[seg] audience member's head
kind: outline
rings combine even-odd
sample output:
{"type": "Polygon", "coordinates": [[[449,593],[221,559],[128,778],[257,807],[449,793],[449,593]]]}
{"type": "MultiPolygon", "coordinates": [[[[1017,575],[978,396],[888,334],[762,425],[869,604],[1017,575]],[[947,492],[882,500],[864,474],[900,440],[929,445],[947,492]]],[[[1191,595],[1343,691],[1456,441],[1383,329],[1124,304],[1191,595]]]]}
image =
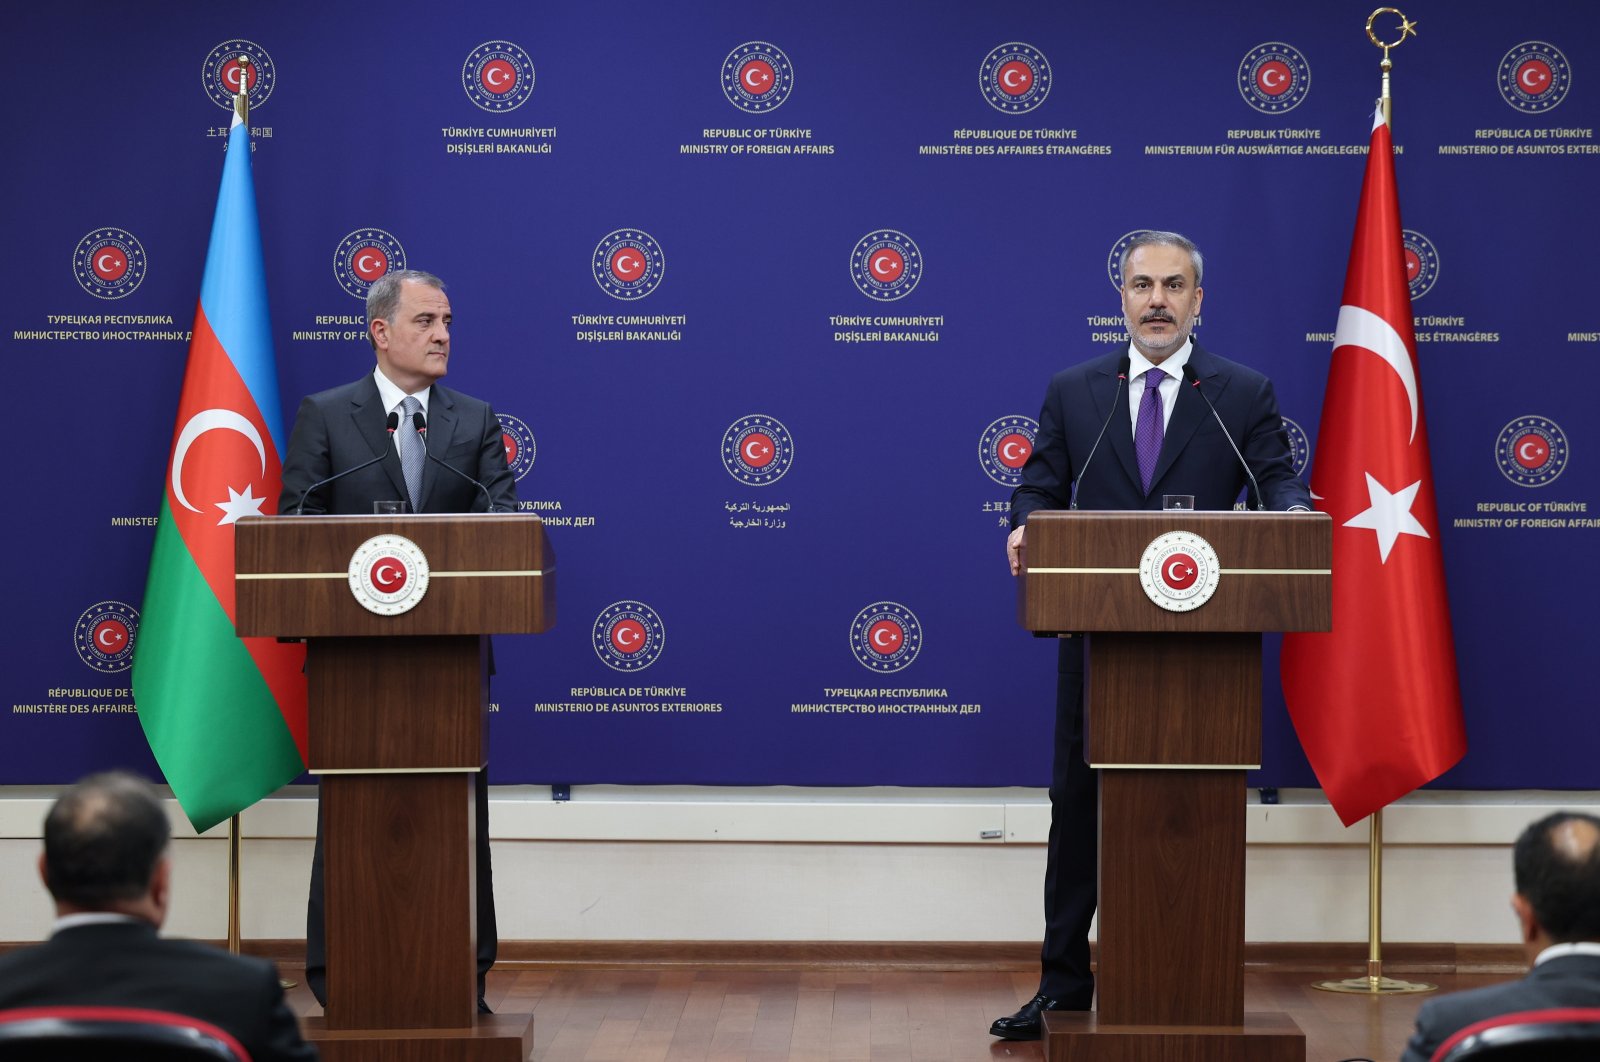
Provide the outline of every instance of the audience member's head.
{"type": "Polygon", "coordinates": [[[60,914],[99,912],[130,914],[160,924],[165,912],[168,876],[167,849],[171,831],[164,809],[151,787],[140,778],[122,771],[88,776],[64,792],[46,815],[40,871],[60,914]]]}
{"type": "Polygon", "coordinates": [[[1576,812],[1557,812],[1529,825],[1517,839],[1514,850],[1515,896],[1512,903],[1523,925],[1525,944],[1532,955],[1552,944],[1600,940],[1600,817],[1576,812]]]}

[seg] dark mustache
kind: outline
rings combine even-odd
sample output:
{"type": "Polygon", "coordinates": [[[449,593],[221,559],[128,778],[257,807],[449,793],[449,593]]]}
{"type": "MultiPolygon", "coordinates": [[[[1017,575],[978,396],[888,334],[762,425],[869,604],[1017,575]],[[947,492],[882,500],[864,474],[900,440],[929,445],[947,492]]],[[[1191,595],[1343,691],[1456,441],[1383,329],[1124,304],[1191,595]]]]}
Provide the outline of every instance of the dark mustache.
{"type": "Polygon", "coordinates": [[[1170,323],[1175,323],[1175,319],[1168,311],[1157,309],[1147,313],[1140,318],[1140,323],[1147,323],[1153,321],[1164,321],[1170,323]]]}

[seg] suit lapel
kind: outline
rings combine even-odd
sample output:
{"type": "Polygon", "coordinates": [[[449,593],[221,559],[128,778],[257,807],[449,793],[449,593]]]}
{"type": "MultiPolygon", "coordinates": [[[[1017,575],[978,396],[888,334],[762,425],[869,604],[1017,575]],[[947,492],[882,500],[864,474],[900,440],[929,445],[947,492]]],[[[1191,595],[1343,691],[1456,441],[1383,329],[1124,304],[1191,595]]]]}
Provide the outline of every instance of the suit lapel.
{"type": "Polygon", "coordinates": [[[355,428],[369,446],[372,456],[383,456],[380,465],[387,474],[397,492],[396,497],[403,498],[407,496],[397,451],[386,429],[387,411],[383,408],[376,384],[369,375],[351,403],[351,415],[355,428]]]}
{"type": "Polygon", "coordinates": [[[1137,457],[1133,442],[1133,430],[1126,385],[1119,388],[1115,362],[1098,382],[1094,392],[1098,422],[1104,423],[1109,412],[1110,422],[1106,429],[1106,437],[1102,445],[1110,447],[1115,454],[1135,494],[1141,494],[1137,457]],[[1115,409],[1110,408],[1112,401],[1116,403],[1115,409]]]}
{"type": "MultiPolygon", "coordinates": [[[[449,448],[458,423],[452,400],[444,389],[434,384],[429,400],[428,431],[426,443],[427,452],[442,462],[445,453],[449,448]]],[[[422,497],[418,512],[428,512],[430,503],[437,488],[437,477],[448,474],[431,461],[424,464],[422,486],[422,497]]]]}

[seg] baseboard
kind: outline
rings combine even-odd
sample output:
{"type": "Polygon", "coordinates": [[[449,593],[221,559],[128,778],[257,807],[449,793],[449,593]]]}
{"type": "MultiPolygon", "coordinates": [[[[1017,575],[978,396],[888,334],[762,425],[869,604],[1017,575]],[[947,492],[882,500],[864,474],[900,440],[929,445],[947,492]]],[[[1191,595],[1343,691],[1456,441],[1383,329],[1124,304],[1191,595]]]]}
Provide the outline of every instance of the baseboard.
{"type": "MultiPolygon", "coordinates": [[[[502,941],[496,966],[503,969],[658,966],[791,968],[800,967],[926,970],[1029,970],[1039,961],[1037,942],[761,941],[502,941]]],[[[1381,948],[1385,974],[1520,973],[1527,967],[1520,945],[1509,944],[1392,943],[1381,948]]],[[[1246,968],[1315,974],[1327,977],[1355,976],[1367,973],[1368,945],[1363,942],[1246,942],[1246,968]]],[[[303,939],[258,939],[243,941],[242,951],[292,967],[304,963],[303,939]]],[[[1,951],[21,945],[0,945],[1,951]]]]}

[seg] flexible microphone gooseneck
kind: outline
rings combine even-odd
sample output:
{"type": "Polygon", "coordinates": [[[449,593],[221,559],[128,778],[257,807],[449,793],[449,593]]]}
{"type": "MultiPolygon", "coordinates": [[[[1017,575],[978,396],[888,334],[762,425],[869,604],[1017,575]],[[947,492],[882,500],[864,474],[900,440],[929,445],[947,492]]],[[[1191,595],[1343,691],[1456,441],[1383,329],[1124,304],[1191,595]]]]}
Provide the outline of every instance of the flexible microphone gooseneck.
{"type": "Polygon", "coordinates": [[[1109,425],[1116,412],[1123,389],[1126,384],[1131,362],[1130,356],[1125,353],[1118,363],[1117,374],[1117,384],[1107,417],[1076,479],[1071,503],[1069,509],[1078,510],[1078,498],[1082,482],[1109,425]]]}
{"type": "Polygon", "coordinates": [[[444,468],[473,485],[483,494],[486,504],[485,512],[495,512],[494,504],[486,486],[474,478],[431,454],[426,448],[427,426],[425,415],[420,410],[413,413],[412,418],[413,425],[424,443],[424,453],[427,459],[444,468]]]}
{"type": "Polygon", "coordinates": [[[1238,447],[1233,440],[1220,416],[1211,401],[1204,393],[1192,365],[1186,362],[1182,368],[1182,372],[1185,379],[1201,397],[1214,416],[1226,440],[1238,459],[1249,480],[1256,499],[1256,511],[1265,511],[1264,499],[1255,476],[1238,447]]]}
{"type": "MultiPolygon", "coordinates": [[[[310,494],[314,491],[346,476],[380,462],[387,455],[387,451],[378,456],[312,484],[303,492],[295,509],[295,515],[303,515],[304,506],[310,494]]],[[[390,412],[385,425],[386,434],[391,439],[398,428],[399,422],[399,412],[390,412]]]]}

